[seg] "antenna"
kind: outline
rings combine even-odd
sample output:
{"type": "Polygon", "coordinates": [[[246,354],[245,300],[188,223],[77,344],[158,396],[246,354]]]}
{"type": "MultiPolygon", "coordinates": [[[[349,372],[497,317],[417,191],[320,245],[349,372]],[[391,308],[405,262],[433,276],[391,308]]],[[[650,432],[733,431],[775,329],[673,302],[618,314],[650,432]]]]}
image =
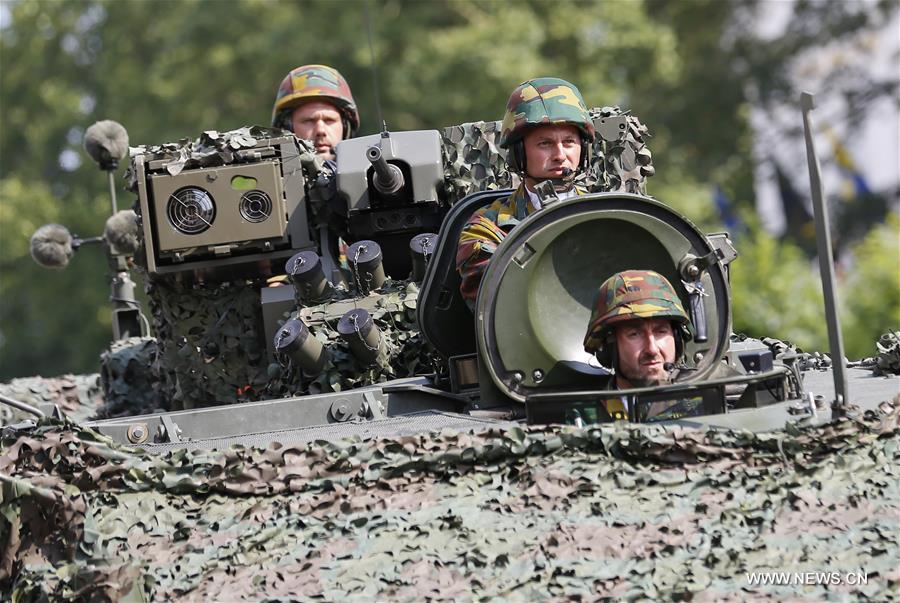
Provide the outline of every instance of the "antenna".
{"type": "Polygon", "coordinates": [[[844,360],[844,350],[836,302],[835,282],[828,211],[825,204],[819,164],[814,145],[811,122],[809,114],[815,107],[815,97],[812,93],[801,92],[801,102],[814,213],[820,270],[824,298],[835,391],[835,399],[832,404],[832,415],[842,416],[848,404],[847,369],[844,360]]]}
{"type": "Polygon", "coordinates": [[[386,131],[387,127],[383,117],[380,100],[380,91],[377,72],[377,63],[373,45],[370,14],[369,9],[369,1],[364,2],[365,22],[370,53],[371,61],[371,68],[375,98],[376,108],[379,123],[382,124],[382,131],[386,131]]]}

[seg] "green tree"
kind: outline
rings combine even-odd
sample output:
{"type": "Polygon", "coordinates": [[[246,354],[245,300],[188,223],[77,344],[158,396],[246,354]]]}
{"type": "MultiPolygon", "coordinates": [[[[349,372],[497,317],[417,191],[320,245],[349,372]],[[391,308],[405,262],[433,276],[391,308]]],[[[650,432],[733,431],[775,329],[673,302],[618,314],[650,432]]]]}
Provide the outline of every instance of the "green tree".
{"type": "Polygon", "coordinates": [[[823,310],[824,305],[820,282],[811,262],[799,247],[787,242],[780,242],[758,226],[751,229],[746,242],[739,247],[739,256],[732,265],[731,273],[733,316],[733,330],[756,337],[771,336],[790,341],[805,350],[826,349],[822,342],[827,342],[823,310]]]}
{"type": "Polygon", "coordinates": [[[856,358],[874,355],[875,351],[874,343],[879,334],[893,330],[900,333],[900,268],[897,263],[900,253],[900,215],[891,213],[885,224],[876,226],[852,251],[852,265],[845,269],[841,300],[846,311],[843,315],[842,331],[847,357],[856,358]]]}

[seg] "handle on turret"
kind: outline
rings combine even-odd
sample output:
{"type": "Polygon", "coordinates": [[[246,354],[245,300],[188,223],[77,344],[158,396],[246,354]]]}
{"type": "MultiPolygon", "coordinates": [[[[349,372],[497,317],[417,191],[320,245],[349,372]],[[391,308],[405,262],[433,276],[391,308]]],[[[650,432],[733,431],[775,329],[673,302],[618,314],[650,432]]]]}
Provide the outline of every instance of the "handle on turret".
{"type": "Polygon", "coordinates": [[[708,339],[708,328],[705,311],[704,303],[702,297],[706,295],[702,284],[699,280],[692,283],[685,283],[687,289],[689,293],[689,309],[691,321],[694,327],[694,341],[698,343],[705,343],[708,339]]]}
{"type": "Polygon", "coordinates": [[[372,146],[367,149],[366,154],[368,160],[372,163],[375,173],[372,179],[373,185],[380,194],[387,195],[395,195],[404,185],[404,178],[401,170],[397,167],[388,163],[383,157],[381,149],[376,146],[372,146]]]}

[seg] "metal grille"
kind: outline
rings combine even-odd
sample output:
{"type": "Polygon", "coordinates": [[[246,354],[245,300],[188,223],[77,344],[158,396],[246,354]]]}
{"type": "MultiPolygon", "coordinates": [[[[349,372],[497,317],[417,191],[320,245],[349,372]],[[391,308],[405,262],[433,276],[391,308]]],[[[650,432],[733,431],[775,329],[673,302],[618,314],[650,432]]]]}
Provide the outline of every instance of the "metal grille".
{"type": "Polygon", "coordinates": [[[262,222],[270,217],[272,210],[272,203],[270,198],[265,192],[258,190],[252,190],[242,195],[240,202],[240,213],[243,219],[249,222],[254,223],[262,222]]]}
{"type": "Polygon", "coordinates": [[[491,428],[506,428],[516,425],[512,422],[476,418],[465,415],[435,411],[426,411],[418,413],[374,421],[339,423],[294,429],[190,441],[186,442],[157,444],[147,442],[141,446],[149,453],[159,454],[178,449],[223,449],[233,445],[240,445],[250,447],[266,447],[271,443],[276,441],[285,445],[298,444],[319,440],[334,441],[355,436],[364,439],[420,434],[448,429],[459,432],[473,430],[479,431],[491,428]]]}
{"type": "Polygon", "coordinates": [[[185,187],[174,192],[169,198],[166,209],[167,217],[171,225],[182,234],[191,235],[199,234],[207,230],[212,224],[215,219],[216,211],[215,203],[211,195],[204,189],[197,187],[185,187]]]}

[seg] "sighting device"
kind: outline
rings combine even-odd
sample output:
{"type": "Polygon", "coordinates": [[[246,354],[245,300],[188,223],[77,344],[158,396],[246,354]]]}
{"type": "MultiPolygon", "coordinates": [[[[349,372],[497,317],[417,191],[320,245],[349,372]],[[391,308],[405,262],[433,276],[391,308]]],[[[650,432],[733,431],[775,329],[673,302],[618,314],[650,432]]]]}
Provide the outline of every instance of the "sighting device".
{"type": "Polygon", "coordinates": [[[261,128],[253,131],[246,129],[224,134],[209,132],[203,134],[195,145],[172,150],[168,144],[143,150],[132,157],[133,187],[137,193],[145,253],[140,261],[150,274],[198,273],[206,280],[228,280],[242,275],[267,276],[280,273],[284,261],[299,250],[316,248],[309,231],[304,192],[304,178],[300,162],[301,149],[295,136],[275,136],[275,131],[261,128]]]}

